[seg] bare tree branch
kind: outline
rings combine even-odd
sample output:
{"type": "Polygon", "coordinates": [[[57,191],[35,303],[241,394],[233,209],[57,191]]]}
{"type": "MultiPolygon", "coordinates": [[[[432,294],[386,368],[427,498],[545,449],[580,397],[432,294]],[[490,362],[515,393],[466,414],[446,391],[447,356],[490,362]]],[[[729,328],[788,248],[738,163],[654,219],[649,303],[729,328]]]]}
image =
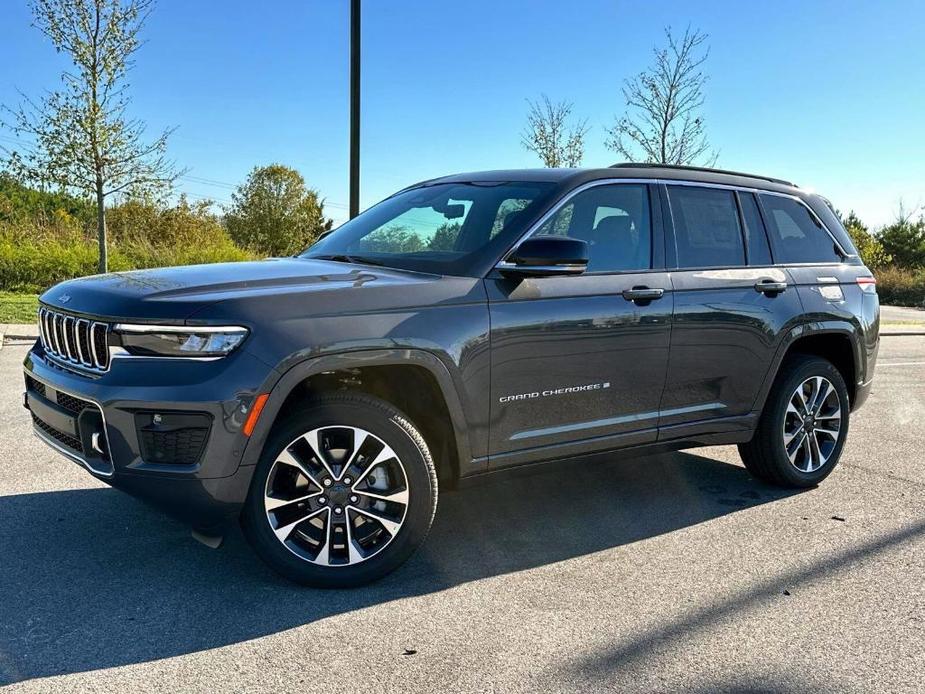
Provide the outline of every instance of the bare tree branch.
{"type": "Polygon", "coordinates": [[[537,154],[546,167],[575,167],[580,165],[584,151],[584,137],[589,129],[586,119],[572,125],[567,125],[573,104],[563,101],[552,103],[544,93],[540,102],[527,101],[530,108],[527,118],[528,125],[521,135],[521,141],[524,148],[537,154]]]}
{"type": "Polygon", "coordinates": [[[709,48],[702,48],[709,35],[687,28],[680,40],[676,39],[669,26],[665,31],[668,46],[654,49],[654,65],[631,79],[625,80],[622,91],[626,106],[625,112],[608,131],[606,146],[628,160],[682,165],[700,163],[714,166],[719,154],[712,150],[706,137],[704,120],[699,114],[704,104],[703,88],[708,79],[701,69],[709,55],[709,48]]]}

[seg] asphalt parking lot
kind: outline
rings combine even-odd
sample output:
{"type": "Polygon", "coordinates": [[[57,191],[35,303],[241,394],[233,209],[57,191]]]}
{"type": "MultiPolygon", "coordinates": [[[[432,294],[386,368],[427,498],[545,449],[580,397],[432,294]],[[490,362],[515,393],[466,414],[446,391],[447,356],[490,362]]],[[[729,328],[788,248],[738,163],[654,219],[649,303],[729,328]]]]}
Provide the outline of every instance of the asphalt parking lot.
{"type": "Polygon", "coordinates": [[[573,463],[532,475],[442,495],[433,532],[423,550],[398,572],[367,589],[316,592],[286,584],[262,565],[235,532],[218,551],[193,542],[187,529],[98,482],[36,440],[20,403],[22,343],[0,348],[0,679],[12,691],[367,691],[696,691],[871,692],[924,691],[925,667],[925,336],[884,337],[872,397],[854,419],[841,465],[820,488],[795,494],[752,481],[741,466],[734,448],[721,447],[643,458],[573,463]]]}

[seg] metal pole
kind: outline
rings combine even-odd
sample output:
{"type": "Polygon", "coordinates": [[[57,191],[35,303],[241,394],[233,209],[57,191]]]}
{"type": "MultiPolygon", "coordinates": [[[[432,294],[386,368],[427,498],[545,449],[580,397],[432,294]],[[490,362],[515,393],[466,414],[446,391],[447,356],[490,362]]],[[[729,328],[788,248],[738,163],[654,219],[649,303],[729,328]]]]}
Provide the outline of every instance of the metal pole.
{"type": "Polygon", "coordinates": [[[360,121],[360,26],[361,0],[351,0],[350,11],[350,134],[349,189],[349,215],[351,219],[358,215],[359,211],[360,121]]]}

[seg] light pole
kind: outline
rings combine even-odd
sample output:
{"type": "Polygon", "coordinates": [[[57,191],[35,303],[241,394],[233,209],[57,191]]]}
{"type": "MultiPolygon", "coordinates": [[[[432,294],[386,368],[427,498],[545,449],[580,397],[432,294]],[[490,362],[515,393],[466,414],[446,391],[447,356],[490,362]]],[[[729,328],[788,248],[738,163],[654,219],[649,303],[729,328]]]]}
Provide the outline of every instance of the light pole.
{"type": "Polygon", "coordinates": [[[349,161],[349,218],[354,218],[359,212],[360,115],[360,40],[361,0],[351,0],[350,11],[350,146],[349,161]]]}

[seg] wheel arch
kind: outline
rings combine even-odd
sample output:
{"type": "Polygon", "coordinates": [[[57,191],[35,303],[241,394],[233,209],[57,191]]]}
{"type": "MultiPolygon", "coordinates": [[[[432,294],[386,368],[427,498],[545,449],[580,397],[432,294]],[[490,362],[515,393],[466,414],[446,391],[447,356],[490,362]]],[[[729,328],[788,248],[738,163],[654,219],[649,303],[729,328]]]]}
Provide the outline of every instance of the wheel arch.
{"type": "Polygon", "coordinates": [[[430,448],[446,440],[446,449],[431,450],[442,480],[454,482],[459,478],[461,469],[472,459],[464,412],[452,376],[444,363],[435,355],[424,350],[406,349],[380,349],[348,352],[315,357],[293,365],[278,380],[271,390],[252,434],[248,440],[241,461],[242,466],[255,466],[274,425],[294,403],[302,400],[322,387],[349,391],[348,378],[357,378],[358,387],[353,389],[385,399],[402,410],[421,431],[430,448]],[[424,389],[423,409],[409,408],[407,396],[391,397],[383,390],[397,382],[410,389],[424,389]]]}
{"type": "Polygon", "coordinates": [[[847,321],[826,321],[826,322],[798,325],[790,330],[778,349],[772,366],[769,370],[755,403],[753,410],[759,412],[763,409],[772,386],[777,379],[781,368],[789,356],[796,353],[809,354],[827,359],[838,369],[845,381],[853,408],[859,383],[863,380],[864,356],[857,326],[847,321]]]}

